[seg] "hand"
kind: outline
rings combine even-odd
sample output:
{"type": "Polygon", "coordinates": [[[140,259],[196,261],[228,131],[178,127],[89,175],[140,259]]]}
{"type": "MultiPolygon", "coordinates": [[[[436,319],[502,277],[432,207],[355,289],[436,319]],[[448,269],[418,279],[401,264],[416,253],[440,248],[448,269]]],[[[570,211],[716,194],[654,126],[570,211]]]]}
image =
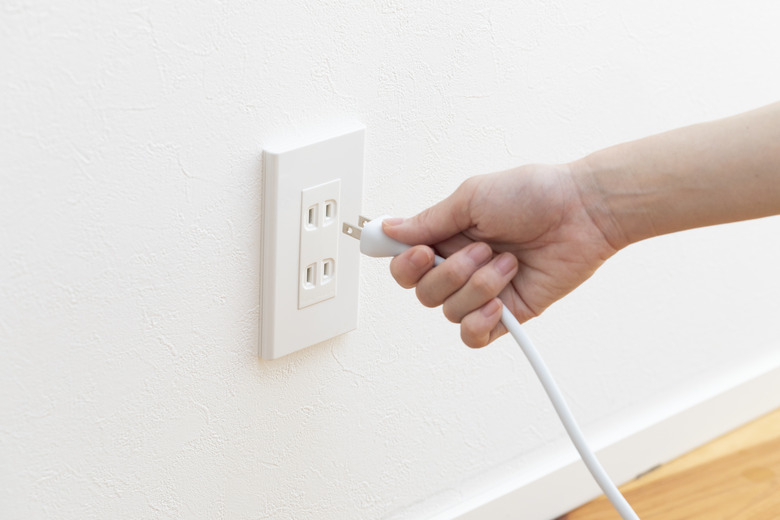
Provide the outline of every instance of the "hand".
{"type": "Polygon", "coordinates": [[[412,218],[386,220],[383,225],[386,234],[404,243],[419,244],[393,259],[390,265],[392,275],[400,285],[406,288],[416,287],[417,298],[428,307],[443,305],[444,314],[450,321],[461,324],[461,338],[469,347],[480,348],[507,332],[500,320],[502,301],[521,323],[537,315],[586,280],[615,250],[591,218],[580,196],[578,185],[568,165],[529,165],[508,171],[473,177],[465,181],[451,196],[412,218]],[[433,268],[434,252],[429,245],[447,259],[439,266],[433,268]]]}

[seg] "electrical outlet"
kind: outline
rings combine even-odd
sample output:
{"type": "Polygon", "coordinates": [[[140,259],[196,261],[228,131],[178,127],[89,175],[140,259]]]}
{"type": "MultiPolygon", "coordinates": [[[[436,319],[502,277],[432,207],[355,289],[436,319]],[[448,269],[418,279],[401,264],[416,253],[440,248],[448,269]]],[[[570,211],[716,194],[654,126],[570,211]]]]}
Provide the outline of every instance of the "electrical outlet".
{"type": "Polygon", "coordinates": [[[265,359],[274,359],[347,332],[357,327],[359,284],[359,243],[340,233],[343,215],[359,215],[362,198],[364,127],[358,124],[349,124],[313,136],[266,144],[263,153],[263,247],[261,273],[261,302],[259,355],[265,359]]]}
{"type": "Polygon", "coordinates": [[[304,189],[301,194],[301,221],[300,232],[298,309],[303,308],[336,296],[337,280],[339,230],[338,225],[338,213],[340,194],[340,179],[335,179],[325,183],[304,189]]]}

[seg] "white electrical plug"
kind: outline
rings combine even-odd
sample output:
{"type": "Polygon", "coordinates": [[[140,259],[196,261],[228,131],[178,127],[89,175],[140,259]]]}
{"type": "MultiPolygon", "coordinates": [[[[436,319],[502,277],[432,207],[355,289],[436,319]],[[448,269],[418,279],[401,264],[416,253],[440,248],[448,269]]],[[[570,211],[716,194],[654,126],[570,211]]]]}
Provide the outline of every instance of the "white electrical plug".
{"type": "MultiPolygon", "coordinates": [[[[359,219],[359,225],[355,226],[344,222],[342,229],[343,233],[356,239],[360,240],[360,250],[362,254],[373,257],[390,257],[399,255],[410,248],[411,246],[395,240],[386,235],[382,228],[382,222],[391,216],[385,215],[374,219],[369,219],[361,216],[359,219]]],[[[442,257],[439,261],[443,261],[442,257]]]]}

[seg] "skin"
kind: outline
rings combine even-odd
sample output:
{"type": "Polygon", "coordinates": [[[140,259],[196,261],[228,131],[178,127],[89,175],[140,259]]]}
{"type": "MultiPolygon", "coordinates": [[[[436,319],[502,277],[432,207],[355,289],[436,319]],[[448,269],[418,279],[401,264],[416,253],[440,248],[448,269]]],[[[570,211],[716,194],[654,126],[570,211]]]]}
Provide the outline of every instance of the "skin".
{"type": "Polygon", "coordinates": [[[671,131],[604,149],[572,163],[557,165],[527,165],[507,171],[469,178],[449,197],[409,219],[387,219],[383,225],[386,233],[399,241],[418,245],[391,260],[390,271],[401,287],[415,288],[418,299],[429,308],[442,305],[445,317],[461,326],[462,341],[471,348],[483,347],[507,332],[500,322],[502,301],[521,323],[535,317],[586,280],[607,259],[625,246],[651,237],[692,228],[780,214],[780,102],[744,114],[671,131]],[[447,259],[440,266],[433,268],[434,249],[447,259]]]}

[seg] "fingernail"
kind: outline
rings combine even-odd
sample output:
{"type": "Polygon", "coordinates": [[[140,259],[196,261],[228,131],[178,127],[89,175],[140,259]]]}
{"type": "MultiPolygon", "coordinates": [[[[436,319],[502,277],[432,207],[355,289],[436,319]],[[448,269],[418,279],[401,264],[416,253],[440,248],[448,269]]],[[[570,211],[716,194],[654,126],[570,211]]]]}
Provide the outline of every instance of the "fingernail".
{"type": "Polygon", "coordinates": [[[500,309],[500,304],[497,299],[493,299],[482,307],[481,311],[484,317],[489,317],[496,313],[500,309]]]}
{"type": "Polygon", "coordinates": [[[387,218],[383,221],[383,225],[390,226],[395,226],[399,225],[403,223],[405,219],[401,217],[390,217],[392,218],[387,218]]]}
{"type": "Polygon", "coordinates": [[[484,262],[490,258],[492,252],[490,247],[484,243],[476,243],[467,253],[468,257],[473,261],[478,264],[484,262]]]}
{"type": "Polygon", "coordinates": [[[514,269],[516,261],[510,253],[503,253],[497,258],[495,266],[498,271],[503,275],[507,275],[514,269]]]}
{"type": "Polygon", "coordinates": [[[413,252],[409,260],[415,268],[420,269],[427,266],[430,258],[426,251],[422,248],[416,248],[413,252]]]}

